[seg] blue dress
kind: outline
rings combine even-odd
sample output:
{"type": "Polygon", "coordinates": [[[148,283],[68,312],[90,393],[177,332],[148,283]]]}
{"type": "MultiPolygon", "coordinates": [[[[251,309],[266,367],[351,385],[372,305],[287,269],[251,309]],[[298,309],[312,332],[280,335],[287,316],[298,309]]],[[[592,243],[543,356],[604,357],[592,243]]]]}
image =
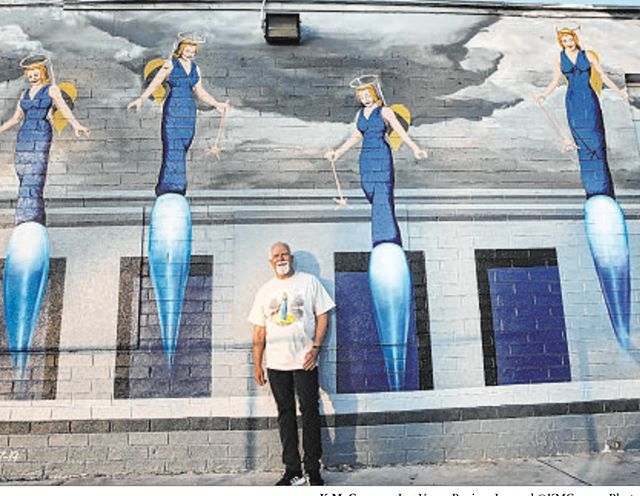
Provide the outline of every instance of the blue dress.
{"type": "Polygon", "coordinates": [[[579,148],[578,153],[582,181],[588,198],[595,195],[605,195],[615,198],[614,187],[607,161],[606,150],[605,133],[601,109],[598,97],[590,85],[591,66],[584,50],[579,50],[575,65],[562,50],[561,55],[561,69],[568,82],[568,87],[565,100],[567,117],[571,132],[576,144],[579,148]]]}
{"type": "Polygon", "coordinates": [[[167,81],[170,87],[170,92],[164,103],[161,129],[163,148],[163,160],[156,188],[156,195],[159,196],[166,193],[177,193],[185,196],[187,187],[186,170],[186,155],[195,135],[196,114],[197,110],[192,90],[199,80],[197,67],[195,62],[191,62],[191,69],[188,75],[178,59],[172,58],[173,67],[167,81]]]}
{"type": "Polygon", "coordinates": [[[52,130],[48,115],[53,103],[49,93],[50,85],[43,85],[32,99],[29,96],[29,89],[26,89],[20,102],[20,106],[24,114],[24,119],[17,136],[15,159],[16,170],[19,180],[19,188],[16,217],[16,225],[26,222],[35,222],[45,225],[45,212],[43,194],[46,178],[52,130]]]}
{"type": "Polygon", "coordinates": [[[381,243],[390,242],[402,246],[400,231],[395,216],[393,192],[394,188],[394,179],[393,160],[390,147],[385,138],[386,125],[381,113],[382,107],[378,106],[371,113],[368,119],[364,116],[364,109],[359,112],[356,125],[358,130],[363,136],[363,141],[359,161],[361,185],[367,199],[372,206],[372,242],[374,247],[381,243]]]}

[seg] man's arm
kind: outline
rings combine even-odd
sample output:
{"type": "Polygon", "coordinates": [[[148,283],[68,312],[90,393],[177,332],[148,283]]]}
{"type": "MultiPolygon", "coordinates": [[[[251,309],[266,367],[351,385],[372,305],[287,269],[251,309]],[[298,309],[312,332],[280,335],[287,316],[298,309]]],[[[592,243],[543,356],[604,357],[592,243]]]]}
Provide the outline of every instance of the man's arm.
{"type": "Polygon", "coordinates": [[[325,337],[328,325],[328,313],[326,312],[316,316],[315,333],[313,343],[313,348],[305,355],[305,359],[303,365],[304,370],[311,370],[317,366],[317,359],[323,342],[325,337]]]}
{"type": "Polygon", "coordinates": [[[253,325],[253,347],[252,345],[254,362],[254,379],[257,384],[261,386],[266,384],[266,380],[263,365],[263,358],[266,342],[266,328],[263,326],[253,325]]]}

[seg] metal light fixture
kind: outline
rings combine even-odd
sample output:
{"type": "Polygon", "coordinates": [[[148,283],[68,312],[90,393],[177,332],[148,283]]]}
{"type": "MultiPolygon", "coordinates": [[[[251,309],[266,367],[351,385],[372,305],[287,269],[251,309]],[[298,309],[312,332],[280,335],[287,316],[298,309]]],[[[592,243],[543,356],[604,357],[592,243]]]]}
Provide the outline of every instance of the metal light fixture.
{"type": "Polygon", "coordinates": [[[632,87],[640,87],[640,74],[636,73],[629,73],[625,74],[625,81],[627,86],[632,87]]]}
{"type": "Polygon", "coordinates": [[[300,15],[297,13],[265,13],[266,0],[263,0],[261,10],[262,27],[266,41],[271,44],[300,44],[300,15]]]}

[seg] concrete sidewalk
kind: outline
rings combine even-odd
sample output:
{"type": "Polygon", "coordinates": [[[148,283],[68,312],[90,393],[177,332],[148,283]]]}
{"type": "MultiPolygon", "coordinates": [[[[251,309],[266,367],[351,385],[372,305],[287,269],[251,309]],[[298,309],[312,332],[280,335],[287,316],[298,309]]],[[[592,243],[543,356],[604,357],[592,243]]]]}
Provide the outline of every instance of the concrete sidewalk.
{"type": "MultiPolygon", "coordinates": [[[[437,464],[337,470],[328,470],[323,473],[327,485],[366,486],[387,486],[391,485],[418,486],[443,485],[447,486],[466,485],[484,486],[513,485],[640,485],[640,452],[613,452],[609,453],[492,461],[452,462],[437,464]]],[[[281,474],[276,472],[247,472],[230,474],[132,476],[116,477],[76,478],[53,480],[0,483],[1,486],[12,485],[167,485],[207,486],[211,485],[272,486],[281,474]]]]}

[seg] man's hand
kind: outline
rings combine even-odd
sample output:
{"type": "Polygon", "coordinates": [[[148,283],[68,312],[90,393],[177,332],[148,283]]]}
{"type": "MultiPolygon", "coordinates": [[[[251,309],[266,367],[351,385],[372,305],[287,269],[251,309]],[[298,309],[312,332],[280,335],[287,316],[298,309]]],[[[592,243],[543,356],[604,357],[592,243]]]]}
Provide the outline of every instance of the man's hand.
{"type": "Polygon", "coordinates": [[[317,365],[317,358],[319,354],[319,349],[313,348],[308,352],[306,353],[303,364],[303,369],[307,371],[313,370],[317,365]]]}
{"type": "Polygon", "coordinates": [[[265,327],[253,324],[253,335],[252,346],[254,365],[254,380],[260,387],[266,384],[266,379],[263,366],[263,354],[265,349],[266,331],[265,327]]]}
{"type": "Polygon", "coordinates": [[[262,366],[255,366],[254,369],[254,379],[256,383],[260,386],[266,385],[267,381],[265,375],[264,370],[262,366]]]}

